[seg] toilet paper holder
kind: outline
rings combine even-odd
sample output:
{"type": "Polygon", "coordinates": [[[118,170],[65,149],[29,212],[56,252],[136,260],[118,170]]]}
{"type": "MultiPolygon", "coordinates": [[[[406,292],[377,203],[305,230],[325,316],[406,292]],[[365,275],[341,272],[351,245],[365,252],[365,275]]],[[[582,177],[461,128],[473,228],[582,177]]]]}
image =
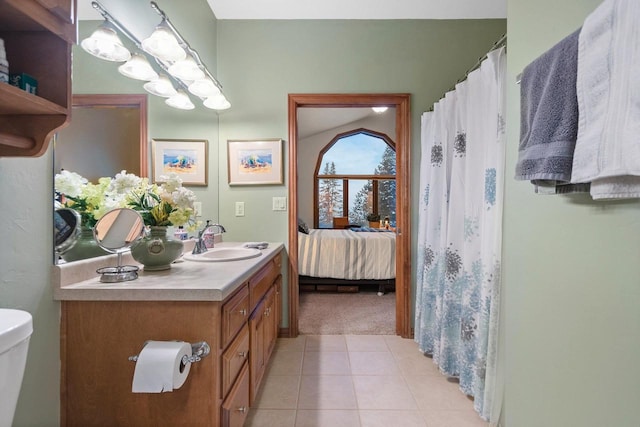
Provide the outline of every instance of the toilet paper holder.
{"type": "MultiPolygon", "coordinates": [[[[186,366],[186,363],[192,363],[200,361],[202,358],[207,356],[210,352],[210,348],[209,344],[205,341],[200,341],[202,342],[190,343],[192,350],[192,356],[183,356],[182,360],[182,364],[186,366]]],[[[137,362],[138,358],[138,354],[133,356],[129,356],[127,360],[137,362]]],[[[150,341],[145,341],[143,348],[148,342],[150,341]]]]}

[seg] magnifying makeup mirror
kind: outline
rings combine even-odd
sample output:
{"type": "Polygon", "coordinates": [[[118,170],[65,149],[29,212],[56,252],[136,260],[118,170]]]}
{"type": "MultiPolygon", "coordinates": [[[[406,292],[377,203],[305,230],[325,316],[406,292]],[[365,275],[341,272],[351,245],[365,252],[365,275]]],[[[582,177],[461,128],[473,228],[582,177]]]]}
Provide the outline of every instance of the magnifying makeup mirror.
{"type": "Polygon", "coordinates": [[[67,208],[61,208],[54,211],[54,226],[53,230],[54,234],[54,248],[57,255],[61,255],[72,247],[76,242],[80,234],[81,217],[75,210],[67,208]]]}
{"type": "Polygon", "coordinates": [[[119,208],[108,212],[97,222],[94,228],[94,237],[99,246],[107,251],[118,255],[116,267],[106,267],[98,269],[97,273],[101,275],[100,281],[109,283],[134,280],[138,277],[138,266],[122,265],[122,253],[128,251],[136,242],[142,238],[144,231],[144,225],[142,217],[137,211],[126,208],[119,208]]]}

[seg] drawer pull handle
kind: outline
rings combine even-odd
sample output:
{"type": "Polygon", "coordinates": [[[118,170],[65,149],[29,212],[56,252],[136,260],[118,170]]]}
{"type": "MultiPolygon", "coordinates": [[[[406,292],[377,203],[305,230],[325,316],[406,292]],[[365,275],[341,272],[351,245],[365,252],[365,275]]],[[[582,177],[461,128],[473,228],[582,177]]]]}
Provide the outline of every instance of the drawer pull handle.
{"type": "Polygon", "coordinates": [[[246,316],[247,312],[247,310],[246,309],[242,309],[238,311],[239,314],[243,316],[246,316]]]}
{"type": "Polygon", "coordinates": [[[241,407],[240,407],[236,410],[239,412],[244,414],[245,412],[246,414],[247,408],[243,406],[241,407]]]}
{"type": "Polygon", "coordinates": [[[242,352],[238,352],[238,356],[241,358],[243,358],[247,357],[247,352],[241,351],[242,352]]]}

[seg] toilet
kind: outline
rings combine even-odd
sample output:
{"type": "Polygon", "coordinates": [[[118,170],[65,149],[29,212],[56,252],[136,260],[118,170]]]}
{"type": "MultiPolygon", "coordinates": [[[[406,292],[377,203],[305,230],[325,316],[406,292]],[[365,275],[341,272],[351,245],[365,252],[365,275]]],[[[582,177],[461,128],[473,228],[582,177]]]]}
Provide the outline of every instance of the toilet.
{"type": "Polygon", "coordinates": [[[12,309],[0,309],[0,427],[11,427],[22,381],[28,350],[29,340],[33,330],[31,314],[25,311],[12,309]]]}

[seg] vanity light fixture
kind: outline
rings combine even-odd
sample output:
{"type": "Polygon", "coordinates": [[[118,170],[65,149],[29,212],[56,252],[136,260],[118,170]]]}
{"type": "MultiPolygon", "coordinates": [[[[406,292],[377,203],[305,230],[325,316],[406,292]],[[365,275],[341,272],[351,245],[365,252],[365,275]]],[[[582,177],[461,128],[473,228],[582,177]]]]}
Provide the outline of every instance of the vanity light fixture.
{"type": "Polygon", "coordinates": [[[220,92],[220,94],[209,97],[204,100],[203,105],[208,108],[218,110],[224,110],[230,108],[231,105],[227,99],[220,92]]]}
{"type": "Polygon", "coordinates": [[[153,56],[163,61],[171,61],[171,62],[183,60],[187,57],[185,50],[181,47],[170,29],[167,25],[164,19],[161,24],[156,28],[152,35],[142,41],[141,45],[143,50],[153,56]]]}
{"type": "Polygon", "coordinates": [[[147,82],[143,86],[146,91],[154,95],[162,97],[169,97],[173,96],[178,93],[169,79],[166,75],[161,75],[157,77],[157,78],[147,82]]]}
{"type": "Polygon", "coordinates": [[[384,106],[378,106],[376,107],[372,107],[372,110],[376,113],[382,113],[386,111],[387,111],[388,107],[384,106]]]}
{"type": "Polygon", "coordinates": [[[188,87],[189,92],[201,98],[205,98],[220,94],[220,89],[215,85],[211,79],[205,77],[204,79],[196,80],[191,83],[188,87]]]}
{"type": "Polygon", "coordinates": [[[107,21],[105,21],[93,32],[91,36],[81,41],[81,46],[84,50],[92,55],[101,59],[116,62],[121,62],[129,60],[131,56],[130,52],[123,44],[116,32],[114,26],[107,21]]]}
{"type": "Polygon", "coordinates": [[[230,108],[230,104],[222,92],[222,86],[209,71],[198,54],[182,37],[165,14],[154,1],[149,2],[152,7],[163,19],[151,35],[141,42],[97,1],[92,1],[92,7],[102,15],[105,21],[92,36],[82,41],[81,45],[86,51],[99,58],[114,61],[129,61],[118,68],[122,74],[135,79],[148,80],[143,87],[151,94],[168,98],[164,103],[175,108],[190,109],[196,108],[187,93],[187,91],[201,99],[205,107],[220,110],[230,108]],[[142,52],[131,57],[131,53],[127,50],[119,39],[116,30],[127,37],[142,52]],[[145,55],[153,57],[157,66],[170,77],[159,76],[152,65],[147,61],[145,55]],[[170,82],[171,78],[180,90],[176,91],[176,86],[170,82]],[[111,51],[117,51],[119,55],[111,55],[111,51]],[[144,67],[141,62],[145,62],[148,67],[144,67]],[[146,68],[146,72],[138,71],[146,68]]]}
{"type": "Polygon", "coordinates": [[[170,67],[169,65],[168,71],[171,75],[183,81],[191,81],[203,79],[205,78],[205,73],[201,70],[196,62],[193,58],[189,56],[182,60],[174,62],[170,67]]]}
{"type": "Polygon", "coordinates": [[[133,79],[149,81],[158,78],[158,75],[144,56],[140,54],[136,53],[126,62],[118,67],[118,71],[125,76],[133,79]]]}
{"type": "Polygon", "coordinates": [[[195,106],[190,99],[183,90],[178,90],[176,94],[166,99],[165,102],[168,105],[174,108],[185,110],[190,110],[195,108],[195,106]]]}

